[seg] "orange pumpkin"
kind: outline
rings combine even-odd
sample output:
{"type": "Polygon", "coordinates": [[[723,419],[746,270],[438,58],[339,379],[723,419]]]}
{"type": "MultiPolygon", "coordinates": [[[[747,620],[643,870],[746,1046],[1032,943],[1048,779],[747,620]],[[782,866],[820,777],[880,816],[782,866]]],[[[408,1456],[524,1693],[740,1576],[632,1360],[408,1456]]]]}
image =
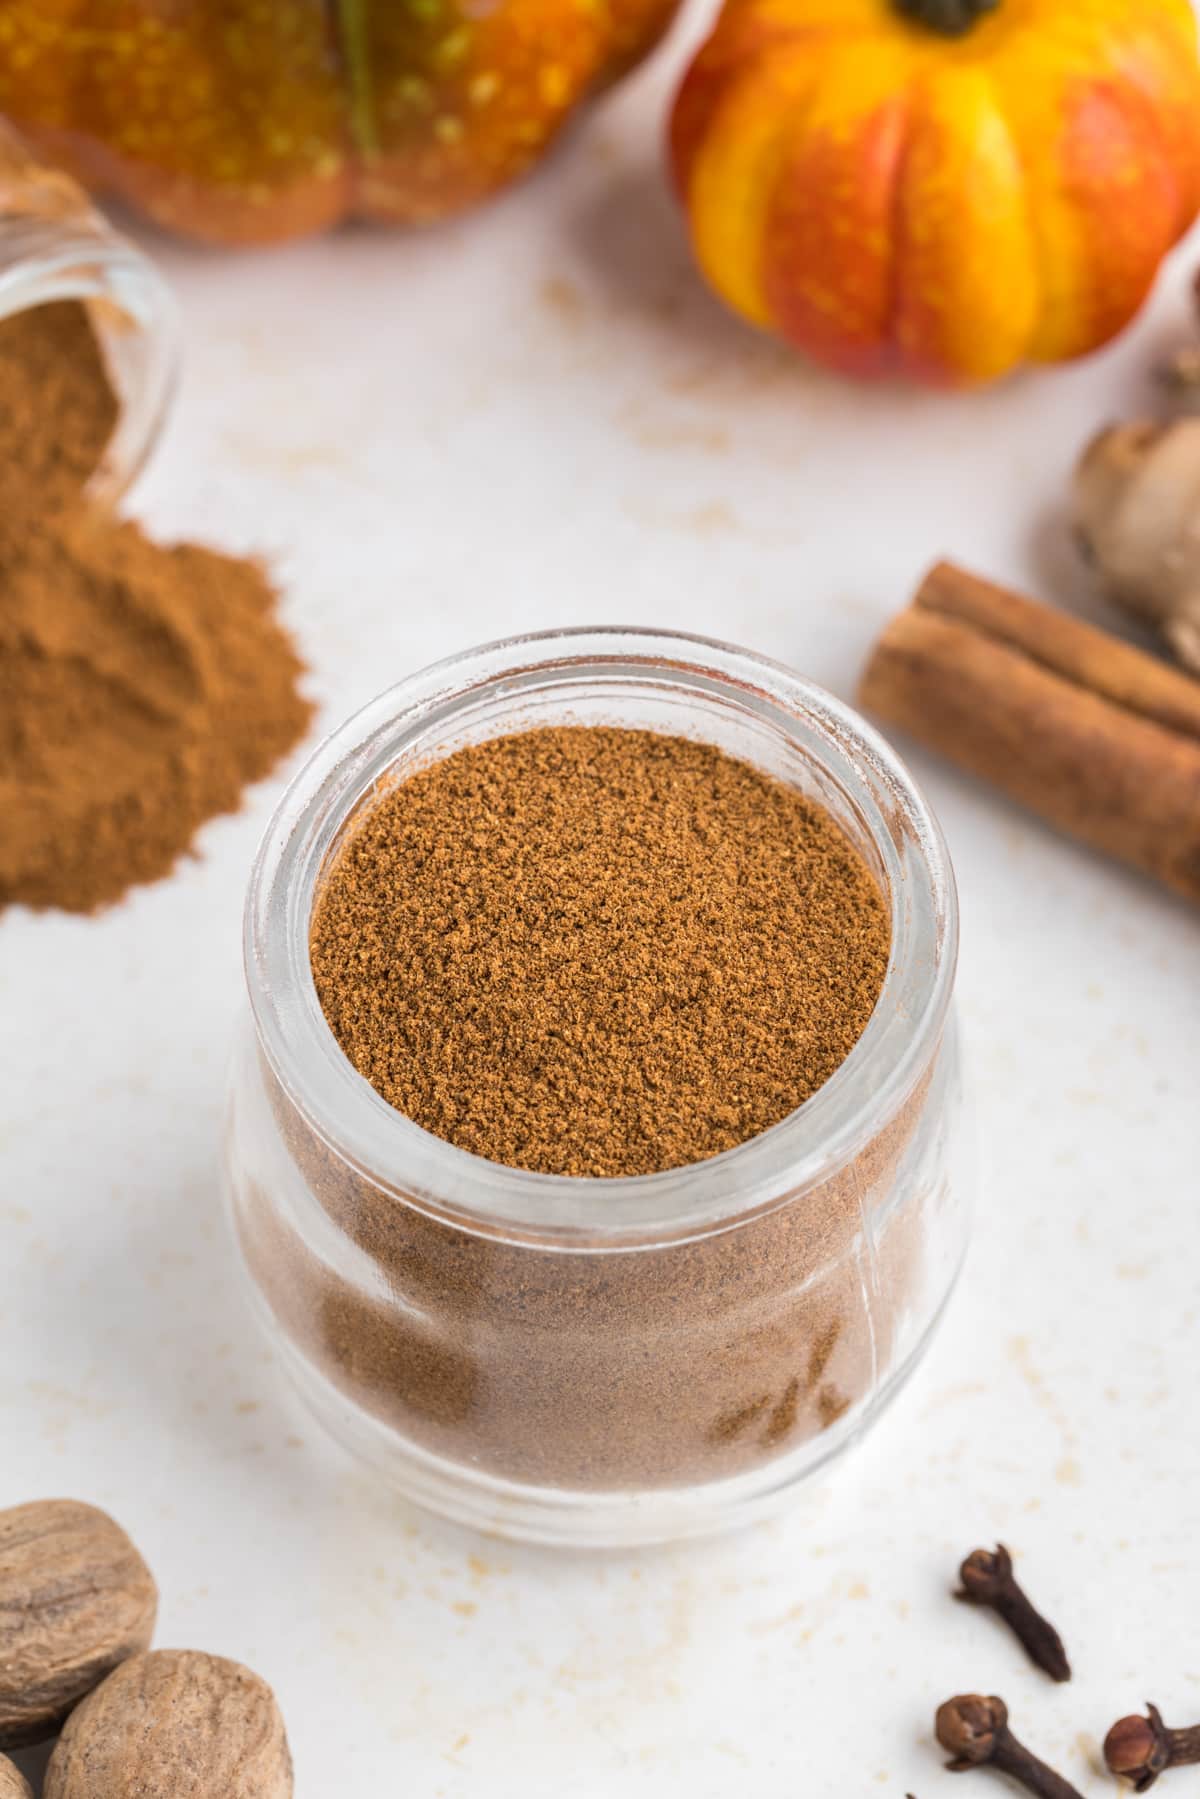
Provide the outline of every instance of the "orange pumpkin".
{"type": "Polygon", "coordinates": [[[348,216],[403,222],[433,220],[477,202],[519,175],[540,157],[581,99],[637,61],[664,29],[678,0],[0,0],[0,111],[92,184],[131,201],[167,228],[217,242],[266,242],[320,230],[348,216]]]}
{"type": "Polygon", "coordinates": [[[700,266],[715,289],[739,312],[838,370],[865,377],[900,372],[937,382],[978,383],[1001,376],[1023,361],[1052,362],[1089,352],[1119,333],[1142,305],[1164,256],[1200,208],[1200,83],[1196,23],[1189,0],[729,0],[684,80],[671,120],[674,168],[700,266]]]}

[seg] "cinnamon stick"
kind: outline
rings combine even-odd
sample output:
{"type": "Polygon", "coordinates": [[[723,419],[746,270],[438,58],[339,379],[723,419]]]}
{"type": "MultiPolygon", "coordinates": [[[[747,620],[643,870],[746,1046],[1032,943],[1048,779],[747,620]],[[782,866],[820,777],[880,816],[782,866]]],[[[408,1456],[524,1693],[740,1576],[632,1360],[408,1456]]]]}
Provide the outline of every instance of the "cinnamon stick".
{"type": "Polygon", "coordinates": [[[1194,902],[1200,902],[1200,682],[1085,623],[942,562],[929,573],[908,609],[892,621],[873,652],[859,692],[864,707],[994,785],[1076,839],[1142,870],[1194,902]]]}

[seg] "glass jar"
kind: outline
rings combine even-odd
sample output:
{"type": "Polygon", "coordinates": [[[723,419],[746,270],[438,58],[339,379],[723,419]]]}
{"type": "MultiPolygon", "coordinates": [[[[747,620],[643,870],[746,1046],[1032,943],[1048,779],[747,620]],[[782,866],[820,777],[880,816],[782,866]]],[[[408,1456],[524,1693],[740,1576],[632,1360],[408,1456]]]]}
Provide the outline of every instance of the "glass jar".
{"type": "Polygon", "coordinates": [[[322,745],[285,794],[257,858],[247,903],[245,948],[250,1007],[232,1078],[224,1164],[235,1229],[258,1308],[301,1391],[330,1430],[416,1502],[489,1531],[536,1540],[598,1546],[681,1538],[735,1524],[765,1511],[860,1436],[912,1370],[946,1302],[966,1248],[970,1188],[951,1002],[958,930],[954,882],[939,829],[898,758],[851,709],[783,667],[736,648],[681,635],[614,628],[541,634],[483,647],[435,666],[385,693],[322,745]],[[892,946],[885,986],[859,1044],[827,1084],[777,1127],[709,1161],[632,1179],[572,1179],[497,1166],[427,1133],[387,1104],[342,1054],[318,1004],[308,953],[310,917],[322,871],[360,808],[384,785],[464,744],[530,727],[567,723],[622,725],[705,739],[823,803],[870,863],[891,910],[892,946]]]}
{"type": "Polygon", "coordinates": [[[113,507],[140,472],[157,439],[174,391],[178,360],[178,329],[175,305],[168,284],[150,260],[106,221],[71,177],[36,160],[16,134],[0,122],[0,318],[50,302],[73,300],[84,304],[102,349],[120,409],[117,426],[88,488],[99,504],[113,507]]]}

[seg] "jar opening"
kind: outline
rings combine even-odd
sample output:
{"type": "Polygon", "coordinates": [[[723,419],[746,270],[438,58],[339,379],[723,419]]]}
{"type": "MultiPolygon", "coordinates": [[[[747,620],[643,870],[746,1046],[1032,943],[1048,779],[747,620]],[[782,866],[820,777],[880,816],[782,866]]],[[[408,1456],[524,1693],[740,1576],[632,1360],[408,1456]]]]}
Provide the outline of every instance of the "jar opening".
{"type": "Polygon", "coordinates": [[[152,261],[89,210],[83,220],[15,220],[0,233],[0,319],[54,302],[76,301],[84,306],[102,349],[119,407],[116,425],[99,466],[88,483],[87,494],[97,505],[113,508],[140,474],[154,448],[173,399],[177,383],[179,327],[174,299],[167,283],[152,261]]]}

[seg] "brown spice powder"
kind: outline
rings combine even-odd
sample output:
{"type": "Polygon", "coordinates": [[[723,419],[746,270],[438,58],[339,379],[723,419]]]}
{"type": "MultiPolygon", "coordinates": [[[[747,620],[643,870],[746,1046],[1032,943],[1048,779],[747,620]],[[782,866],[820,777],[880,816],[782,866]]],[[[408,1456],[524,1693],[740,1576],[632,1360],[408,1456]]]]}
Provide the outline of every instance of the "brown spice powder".
{"type": "MultiPolygon", "coordinates": [[[[316,981],[341,1039],[369,1076],[455,1139],[556,1167],[625,1171],[708,1154],[791,1108],[854,1041],[877,997],[888,947],[884,903],[863,861],[819,808],[709,746],[630,731],[565,728],[522,733],[445,759],[369,801],[333,853],[311,932],[316,981]],[[523,1110],[514,1128],[506,1099],[515,1089],[523,1110]],[[462,1066],[487,1077],[467,1092],[462,1066]]],[[[922,1252],[953,1065],[933,1054],[849,1159],[771,1209],[739,1217],[738,1162],[725,1164],[727,1229],[613,1249],[597,1213],[595,1238],[572,1244],[464,1228],[343,1159],[260,1057],[245,1065],[231,1151],[239,1236],[255,1281],[290,1343],[339,1395],[411,1449],[478,1476],[598,1493],[719,1481],[774,1462],[851,1418],[909,1352],[926,1306],[922,1252]]]]}
{"type": "Polygon", "coordinates": [[[136,526],[97,514],[82,493],[118,421],[117,402],[85,307],[67,302],[28,310],[0,321],[0,817],[0,908],[10,902],[88,912],[121,896],[131,885],[167,874],[204,820],[238,806],[244,785],[264,775],[304,732],[312,709],[296,689],[301,666],[275,615],[275,593],[259,565],[192,545],[160,547],[136,526]]]}
{"type": "Polygon", "coordinates": [[[23,505],[38,513],[73,503],[99,464],[118,422],[119,410],[100,347],[83,305],[63,300],[0,318],[0,516],[13,536],[13,509],[23,505]]]}
{"type": "Polygon", "coordinates": [[[708,744],[631,729],[566,726],[525,731],[461,750],[388,789],[350,832],[324,879],[311,933],[312,968],[324,1013],[347,1056],[385,1099],[430,1131],[491,1161],[563,1175],[628,1177],[686,1165],[731,1148],[784,1119],[830,1077],[857,1042],[878,998],[888,959],[890,924],[869,868],[827,813],[798,792],[708,744]]]}
{"type": "MultiPolygon", "coordinates": [[[[243,1118],[274,1116],[277,1146],[265,1163],[245,1138],[236,1150],[236,1217],[246,1260],[285,1337],[337,1392],[408,1444],[480,1473],[543,1486],[599,1491],[674,1486],[726,1478],[784,1457],[836,1425],[880,1384],[912,1346],[912,1324],[924,1307],[922,1254],[951,1066],[934,1061],[856,1156],[815,1188],[717,1234],[629,1251],[510,1242],[433,1217],[346,1164],[309,1125],[267,1066],[247,1068],[243,1118]]],[[[731,1164],[728,1210],[737,1212],[738,1190],[731,1164]]]]}

